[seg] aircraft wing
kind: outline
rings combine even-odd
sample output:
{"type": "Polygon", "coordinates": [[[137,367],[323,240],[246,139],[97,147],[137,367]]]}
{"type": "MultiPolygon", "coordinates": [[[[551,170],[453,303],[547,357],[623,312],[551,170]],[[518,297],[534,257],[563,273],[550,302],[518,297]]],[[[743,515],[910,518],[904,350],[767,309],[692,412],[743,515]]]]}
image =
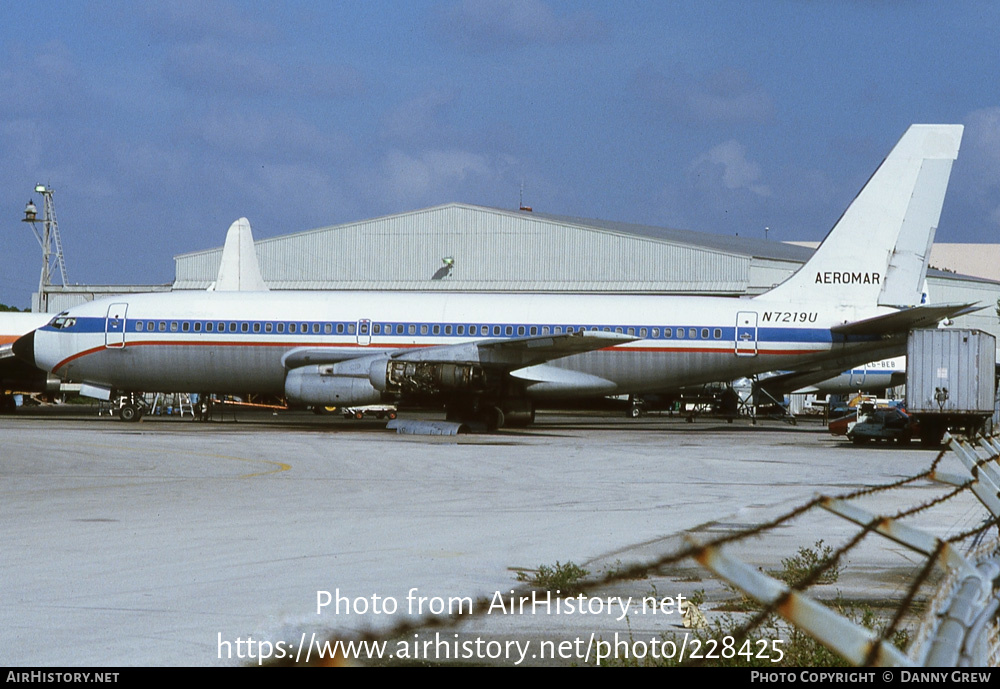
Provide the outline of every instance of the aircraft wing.
{"type": "Polygon", "coordinates": [[[842,335],[879,335],[906,332],[913,329],[936,327],[940,321],[986,308],[976,303],[966,303],[964,304],[945,304],[925,305],[903,310],[888,314],[831,327],[831,333],[842,335]]]}
{"type": "MultiPolygon", "coordinates": [[[[394,360],[449,363],[478,363],[513,370],[576,354],[605,348],[634,341],[640,338],[622,334],[590,330],[581,332],[500,339],[479,340],[452,345],[442,345],[380,352],[394,360]]],[[[379,351],[364,347],[304,347],[289,351],[282,360],[286,370],[312,365],[335,364],[363,357],[368,357],[379,351]]]]}
{"type": "Polygon", "coordinates": [[[405,351],[392,355],[393,359],[409,361],[436,362],[471,362],[514,369],[533,365],[575,354],[601,349],[634,341],[640,338],[617,333],[589,330],[574,333],[546,335],[503,339],[480,340],[455,345],[437,346],[405,351]]]}

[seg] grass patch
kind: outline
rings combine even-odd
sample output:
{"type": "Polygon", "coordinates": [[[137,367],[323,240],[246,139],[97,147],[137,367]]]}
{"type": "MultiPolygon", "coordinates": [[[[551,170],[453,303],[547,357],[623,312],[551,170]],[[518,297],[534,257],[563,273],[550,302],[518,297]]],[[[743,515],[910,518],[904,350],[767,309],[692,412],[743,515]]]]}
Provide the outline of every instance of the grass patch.
{"type": "Polygon", "coordinates": [[[525,581],[540,589],[556,591],[562,593],[571,594],[580,592],[582,580],[588,575],[589,571],[571,562],[561,563],[557,561],[554,566],[540,565],[533,575],[529,576],[527,572],[519,571],[517,575],[518,581],[525,581]]]}

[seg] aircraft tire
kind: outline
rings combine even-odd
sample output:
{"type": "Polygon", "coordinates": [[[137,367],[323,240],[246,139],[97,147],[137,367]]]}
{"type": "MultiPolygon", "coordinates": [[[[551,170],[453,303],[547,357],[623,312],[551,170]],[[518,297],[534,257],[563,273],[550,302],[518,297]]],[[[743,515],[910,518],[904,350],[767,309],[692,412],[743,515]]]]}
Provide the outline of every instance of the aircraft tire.
{"type": "Polygon", "coordinates": [[[131,422],[138,421],[141,417],[140,411],[136,406],[129,404],[124,404],[119,411],[119,416],[122,421],[131,422]]]}

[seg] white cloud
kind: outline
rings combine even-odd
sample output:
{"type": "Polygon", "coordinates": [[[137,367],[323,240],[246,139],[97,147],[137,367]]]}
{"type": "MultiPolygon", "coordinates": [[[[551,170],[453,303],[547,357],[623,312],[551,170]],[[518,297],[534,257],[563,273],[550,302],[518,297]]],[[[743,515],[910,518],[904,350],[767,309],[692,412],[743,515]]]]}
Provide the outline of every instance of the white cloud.
{"type": "Polygon", "coordinates": [[[722,184],[724,188],[732,190],[744,189],[758,196],[765,197],[771,196],[771,189],[761,181],[762,171],[760,165],[747,159],[745,147],[734,139],[712,147],[706,154],[696,159],[691,166],[691,172],[703,182],[722,184]]]}

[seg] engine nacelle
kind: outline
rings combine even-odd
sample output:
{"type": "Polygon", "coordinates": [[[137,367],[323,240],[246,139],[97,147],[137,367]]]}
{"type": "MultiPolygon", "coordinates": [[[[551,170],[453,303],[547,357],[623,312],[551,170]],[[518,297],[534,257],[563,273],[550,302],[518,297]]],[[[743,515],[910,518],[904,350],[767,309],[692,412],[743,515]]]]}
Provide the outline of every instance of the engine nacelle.
{"type": "Polygon", "coordinates": [[[285,382],[285,395],[291,401],[306,404],[339,406],[377,404],[383,400],[383,393],[373,387],[367,377],[359,377],[355,375],[347,375],[336,370],[336,365],[309,365],[288,371],[285,382]]]}
{"type": "Polygon", "coordinates": [[[431,394],[443,392],[485,392],[497,383],[489,373],[480,364],[395,360],[376,360],[370,365],[369,380],[375,388],[393,393],[408,393],[431,394]]]}

